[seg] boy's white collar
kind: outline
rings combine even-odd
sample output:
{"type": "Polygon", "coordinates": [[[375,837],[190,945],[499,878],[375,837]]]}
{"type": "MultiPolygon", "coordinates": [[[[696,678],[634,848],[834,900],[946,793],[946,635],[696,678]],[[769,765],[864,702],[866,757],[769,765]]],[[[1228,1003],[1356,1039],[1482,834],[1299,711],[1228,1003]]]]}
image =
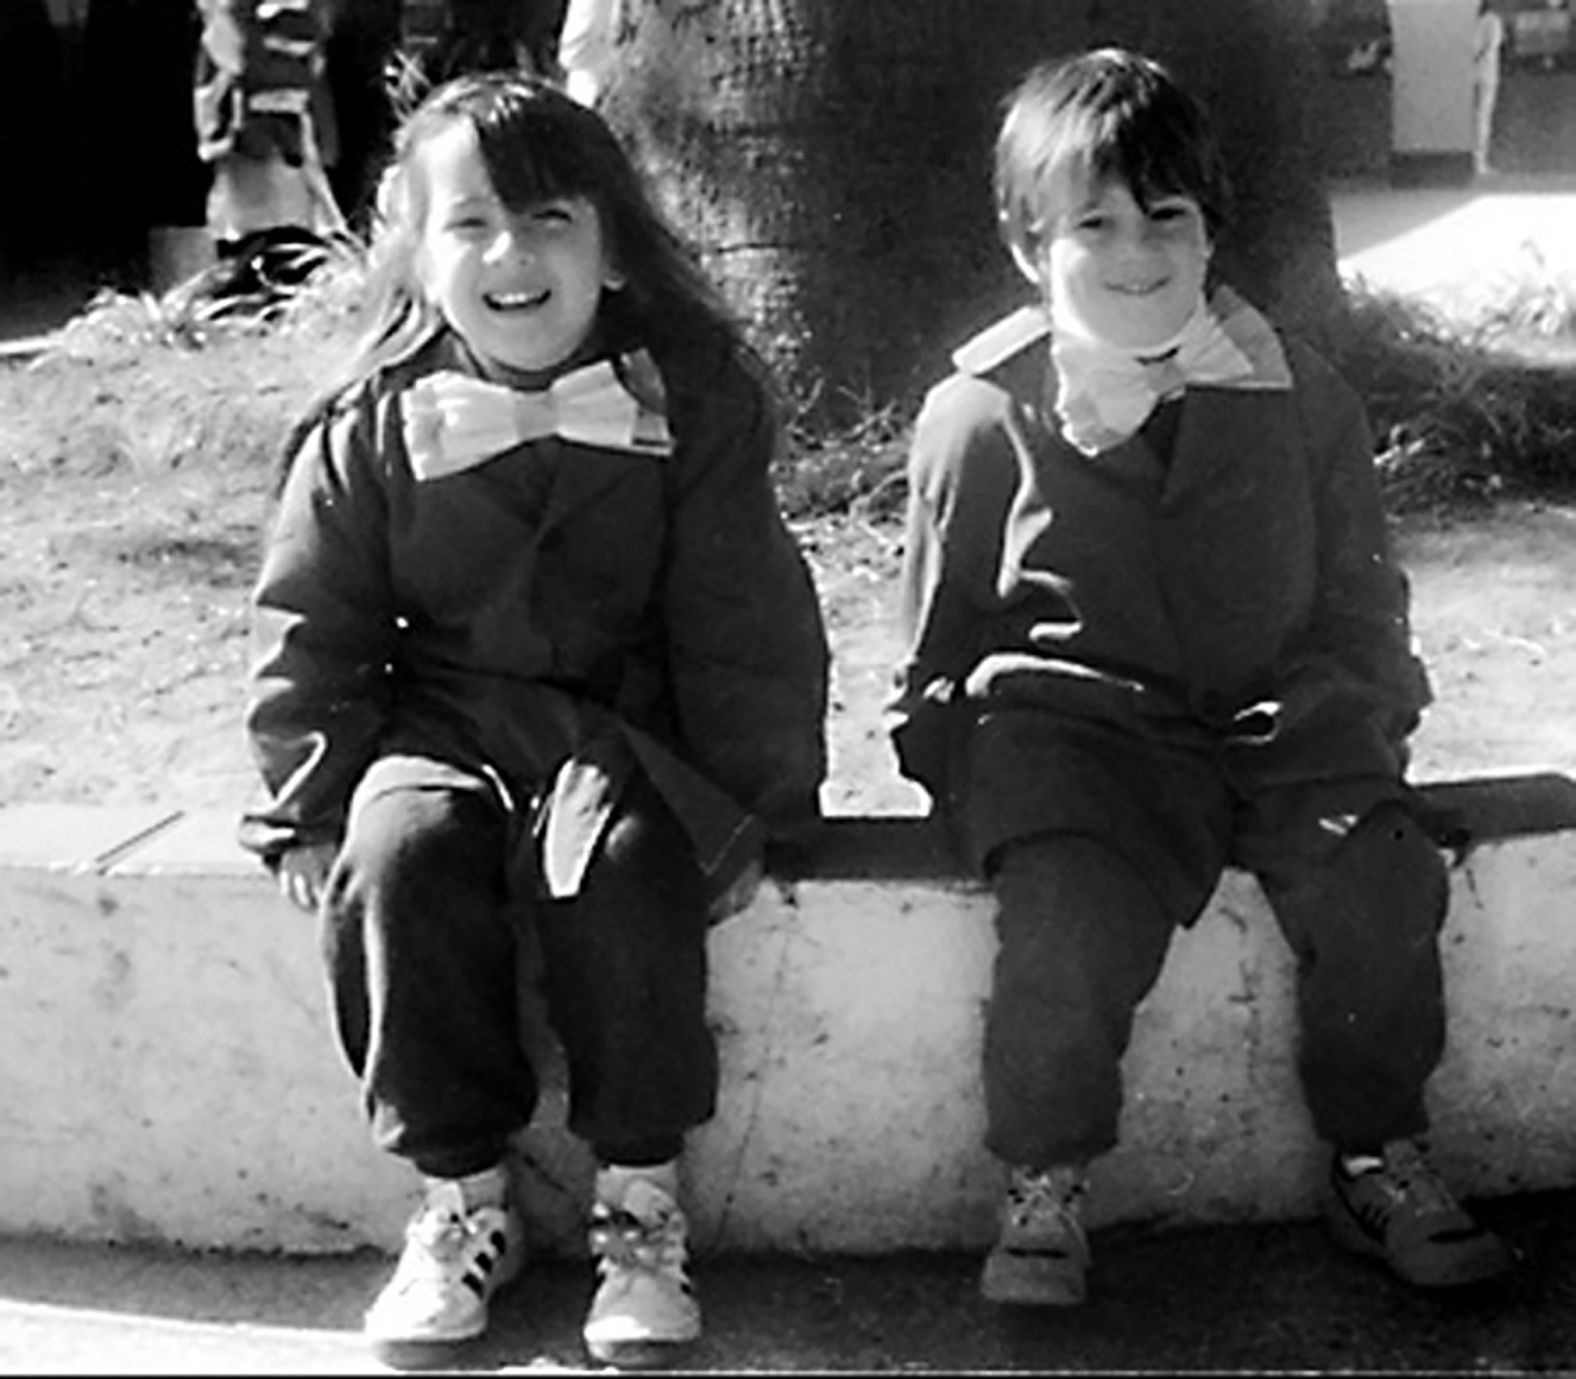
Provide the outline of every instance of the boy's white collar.
{"type": "Polygon", "coordinates": [[[1107,344],[1052,315],[1050,354],[1056,378],[1056,411],[1063,437],[1085,454],[1095,455],[1134,435],[1160,402],[1195,386],[1264,391],[1290,389],[1291,375],[1277,334],[1259,312],[1224,285],[1202,301],[1175,337],[1139,355],[1107,344]]]}

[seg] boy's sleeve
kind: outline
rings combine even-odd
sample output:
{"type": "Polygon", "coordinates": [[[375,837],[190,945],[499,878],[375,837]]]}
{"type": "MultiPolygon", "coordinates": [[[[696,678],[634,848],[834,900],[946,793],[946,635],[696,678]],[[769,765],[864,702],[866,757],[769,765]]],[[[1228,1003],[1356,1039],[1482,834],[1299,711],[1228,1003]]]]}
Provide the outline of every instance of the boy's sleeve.
{"type": "Polygon", "coordinates": [[[1290,652],[1284,699],[1288,731],[1319,721],[1365,717],[1372,734],[1392,756],[1395,770],[1404,774],[1407,758],[1406,742],[1432,697],[1426,671],[1413,649],[1407,577],[1395,558],[1375,467],[1373,439],[1359,397],[1322,361],[1316,362],[1301,393],[1302,424],[1310,441],[1318,519],[1319,580],[1315,606],[1307,630],[1290,652]]]}
{"type": "Polygon", "coordinates": [[[731,365],[709,385],[675,401],[676,446],[670,491],[671,547],[663,594],[671,682],[685,754],[697,767],[778,835],[791,834],[820,817],[819,788],[826,775],[825,723],[828,704],[830,655],[816,591],[807,565],[779,510],[770,473],[780,434],[768,397],[741,366],[731,365]]]}
{"type": "Polygon", "coordinates": [[[931,391],[917,419],[907,467],[908,491],[899,614],[904,646],[884,715],[902,775],[924,787],[937,804],[949,799],[950,764],[965,724],[964,681],[981,653],[980,633],[990,607],[1016,468],[1008,429],[999,413],[1002,397],[977,380],[957,375],[931,391]]]}
{"type": "Polygon", "coordinates": [[[376,423],[369,407],[356,407],[309,425],[295,446],[253,595],[254,667],[251,674],[245,726],[264,787],[264,801],[242,815],[240,842],[270,861],[289,846],[338,839],[352,791],[374,755],[390,704],[389,667],[394,650],[395,627],[385,545],[385,494],[375,466],[369,429],[376,423]]]}

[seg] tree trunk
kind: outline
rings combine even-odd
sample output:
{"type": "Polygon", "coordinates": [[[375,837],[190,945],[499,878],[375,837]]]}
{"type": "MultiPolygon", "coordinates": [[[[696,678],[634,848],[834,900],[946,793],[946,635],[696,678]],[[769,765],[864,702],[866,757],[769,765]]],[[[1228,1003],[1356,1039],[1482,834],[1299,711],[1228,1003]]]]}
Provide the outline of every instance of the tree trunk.
{"type": "Polygon", "coordinates": [[[669,212],[690,239],[811,421],[841,423],[890,402],[906,407],[946,369],[948,350],[1024,295],[996,233],[991,192],[991,151],[1003,97],[1032,64],[1100,42],[1125,41],[1168,61],[1218,111],[1240,192],[1242,218],[1221,254],[1245,292],[1290,324],[1320,326],[1338,295],[1327,204],[1312,172],[1297,82],[1312,80],[1312,37],[1304,0],[1000,0],[985,8],[974,0],[623,0],[618,65],[602,106],[654,178],[669,212]]]}

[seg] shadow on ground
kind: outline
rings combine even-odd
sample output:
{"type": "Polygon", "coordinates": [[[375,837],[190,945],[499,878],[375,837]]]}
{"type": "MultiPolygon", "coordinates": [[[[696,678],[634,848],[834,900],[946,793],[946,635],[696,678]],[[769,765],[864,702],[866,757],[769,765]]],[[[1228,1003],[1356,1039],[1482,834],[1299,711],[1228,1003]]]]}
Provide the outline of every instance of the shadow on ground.
{"type": "MultiPolygon", "coordinates": [[[[1528,1373],[1576,1367],[1576,1192],[1520,1196],[1477,1204],[1481,1215],[1507,1235],[1523,1256],[1517,1276],[1492,1288],[1455,1294],[1417,1294],[1374,1265],[1342,1255],[1314,1222],[1149,1231],[1119,1226],[1096,1234],[1092,1298],[1084,1308],[1048,1313],[1000,1311],[983,1304],[975,1289],[978,1260],[959,1254],[909,1254],[878,1258],[701,1257],[694,1270],[707,1313],[707,1335],[682,1363],[688,1371],[1284,1371],[1528,1373]]],[[[199,1255],[17,1241],[0,1243],[0,1369],[65,1372],[239,1371],[298,1372],[377,1369],[355,1335],[361,1310],[388,1271],[388,1261],[372,1254],[326,1259],[199,1255]]],[[[433,1353],[432,1367],[473,1372],[589,1369],[577,1333],[591,1283],[588,1265],[557,1260],[539,1263],[495,1303],[491,1333],[469,1347],[433,1353]]]]}

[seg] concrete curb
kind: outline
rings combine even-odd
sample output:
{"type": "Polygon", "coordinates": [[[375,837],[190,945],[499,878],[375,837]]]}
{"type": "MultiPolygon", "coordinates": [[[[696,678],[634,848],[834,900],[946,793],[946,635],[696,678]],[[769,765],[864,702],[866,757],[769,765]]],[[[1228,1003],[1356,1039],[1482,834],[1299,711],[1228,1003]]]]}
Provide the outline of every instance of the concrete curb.
{"type": "MultiPolygon", "coordinates": [[[[330,1041],[313,928],[233,843],[230,815],[39,805],[0,810],[0,993],[0,1233],[308,1253],[395,1246],[413,1199],[410,1175],[369,1146],[353,1086],[330,1041]]],[[[712,1012],[724,1069],[719,1115],[693,1137],[686,1163],[696,1240],[707,1250],[851,1252],[982,1247],[991,1234],[999,1171],[979,1145],[978,1024],[994,947],[984,893],[952,875],[929,827],[918,819],[834,820],[805,850],[776,859],[772,881],[752,908],[713,931],[712,1012]]],[[[1576,1064],[1562,1055],[1572,1045],[1576,940],[1567,898],[1576,888],[1576,784],[1552,773],[1432,785],[1429,800],[1456,809],[1473,835],[1454,863],[1444,953],[1453,1013],[1449,1053],[1432,1086],[1439,1162],[1463,1194],[1482,1196],[1569,1186],[1576,1177],[1576,1064]]],[[[1090,1224],[1298,1219],[1316,1212],[1324,1164],[1295,1087],[1290,959],[1254,880],[1228,872],[1198,927],[1177,937],[1164,975],[1142,1010],[1126,1066],[1129,1088],[1123,1147],[1097,1165],[1090,1224]]],[[[538,1019],[532,1036],[551,1075],[535,1125],[519,1138],[516,1167],[537,1237],[566,1255],[579,1253],[591,1165],[566,1132],[558,1056],[538,1019]]]]}

